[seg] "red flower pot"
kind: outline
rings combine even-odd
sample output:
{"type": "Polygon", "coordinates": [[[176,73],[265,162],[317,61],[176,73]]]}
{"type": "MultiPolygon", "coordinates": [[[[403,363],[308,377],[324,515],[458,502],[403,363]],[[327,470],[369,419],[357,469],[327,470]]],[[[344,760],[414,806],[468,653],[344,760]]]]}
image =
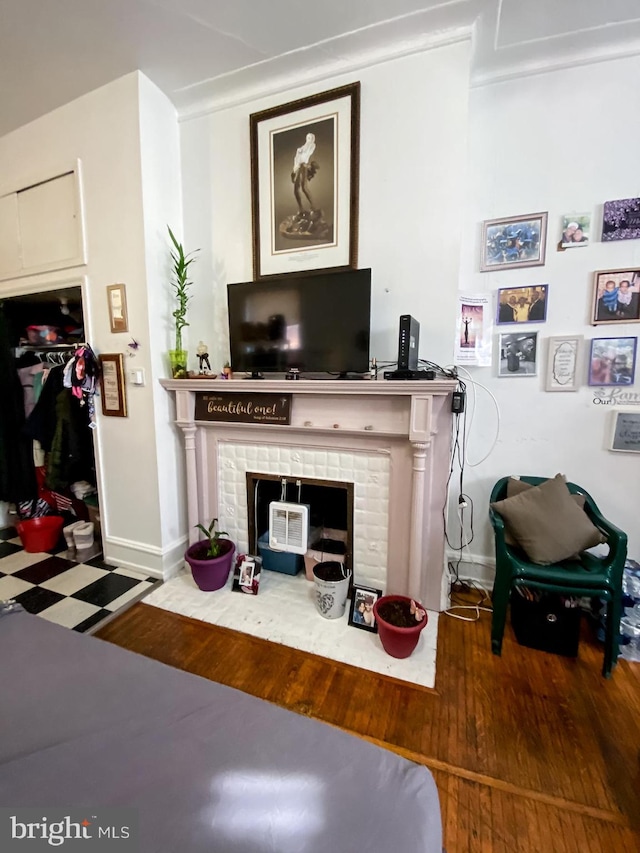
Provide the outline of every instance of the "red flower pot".
{"type": "Polygon", "coordinates": [[[229,575],[235,550],[235,546],[231,540],[225,539],[220,539],[221,554],[217,557],[204,557],[208,548],[208,540],[202,540],[190,546],[185,553],[185,559],[189,563],[195,583],[202,591],[213,591],[222,588],[225,584],[229,575]]]}
{"type": "MultiPolygon", "coordinates": [[[[379,598],[374,604],[373,608],[380,638],[384,649],[391,656],[398,658],[405,658],[411,655],[417,645],[421,631],[426,627],[428,619],[426,612],[423,620],[410,627],[398,627],[385,620],[380,614],[380,607],[386,602],[403,602],[410,606],[411,598],[400,595],[387,595],[379,598]]],[[[417,607],[423,609],[422,605],[416,602],[417,607]]]]}

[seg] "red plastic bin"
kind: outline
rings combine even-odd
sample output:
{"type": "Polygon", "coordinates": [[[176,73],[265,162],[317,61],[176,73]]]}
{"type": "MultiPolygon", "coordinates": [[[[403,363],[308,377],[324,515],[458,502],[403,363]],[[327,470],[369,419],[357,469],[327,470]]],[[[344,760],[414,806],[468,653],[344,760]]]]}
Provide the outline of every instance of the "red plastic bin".
{"type": "Polygon", "coordinates": [[[26,552],[37,553],[49,551],[56,547],[59,540],[64,522],[64,518],[60,516],[45,516],[31,519],[16,523],[16,529],[26,552]]]}

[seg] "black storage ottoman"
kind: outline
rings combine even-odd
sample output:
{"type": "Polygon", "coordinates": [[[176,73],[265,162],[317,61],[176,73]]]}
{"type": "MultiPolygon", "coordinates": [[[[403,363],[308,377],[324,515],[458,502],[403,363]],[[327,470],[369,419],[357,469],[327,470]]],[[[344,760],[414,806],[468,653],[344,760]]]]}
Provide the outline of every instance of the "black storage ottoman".
{"type": "Polygon", "coordinates": [[[511,621],[518,643],[524,646],[568,657],[577,657],[579,641],[581,611],[573,597],[552,593],[542,593],[520,587],[512,589],[511,600],[511,621]]]}

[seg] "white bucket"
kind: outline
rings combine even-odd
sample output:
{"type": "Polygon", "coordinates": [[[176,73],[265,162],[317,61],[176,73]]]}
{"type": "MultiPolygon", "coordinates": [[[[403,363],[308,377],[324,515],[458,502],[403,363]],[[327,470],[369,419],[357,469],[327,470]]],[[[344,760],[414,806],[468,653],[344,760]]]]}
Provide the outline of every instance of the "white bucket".
{"type": "Polygon", "coordinates": [[[323,563],[319,563],[314,567],[315,599],[317,609],[321,616],[328,619],[336,619],[342,617],[345,611],[351,571],[342,564],[336,561],[329,561],[323,563]],[[341,576],[339,580],[325,580],[317,574],[324,574],[329,566],[335,567],[341,576]]]}

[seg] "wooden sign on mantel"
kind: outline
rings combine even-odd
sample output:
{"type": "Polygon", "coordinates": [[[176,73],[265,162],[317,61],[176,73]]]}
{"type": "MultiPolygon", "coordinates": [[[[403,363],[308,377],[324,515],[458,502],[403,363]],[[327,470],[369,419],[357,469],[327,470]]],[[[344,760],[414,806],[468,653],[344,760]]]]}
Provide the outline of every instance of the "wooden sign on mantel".
{"type": "Polygon", "coordinates": [[[196,392],[195,399],[195,420],[243,423],[281,424],[290,425],[291,394],[232,393],[224,392],[217,393],[205,392],[196,392]]]}

